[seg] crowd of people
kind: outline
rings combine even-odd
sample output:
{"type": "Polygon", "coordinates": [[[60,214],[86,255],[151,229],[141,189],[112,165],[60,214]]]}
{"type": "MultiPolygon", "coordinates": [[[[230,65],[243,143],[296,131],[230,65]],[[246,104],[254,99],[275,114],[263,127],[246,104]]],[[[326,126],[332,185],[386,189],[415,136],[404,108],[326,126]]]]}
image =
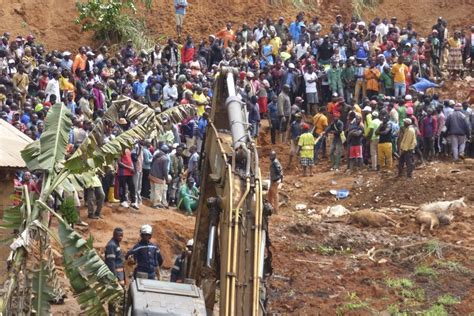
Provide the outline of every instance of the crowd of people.
{"type": "MultiPolygon", "coordinates": [[[[312,166],[324,158],[328,147],[331,166],[336,171],[341,168],[341,157],[346,156],[348,171],[368,165],[370,169],[391,168],[393,156],[408,167],[408,175],[412,175],[414,154],[422,161],[451,152],[454,160],[473,154],[473,143],[470,138],[474,120],[471,107],[472,100],[443,100],[435,90],[443,85],[443,79],[451,78],[461,80],[471,72],[474,53],[474,26],[467,35],[463,30],[454,30],[451,35],[446,21],[440,17],[425,38],[420,37],[410,21],[404,26],[397,23],[397,18],[377,19],[367,22],[354,18],[345,22],[339,14],[332,25],[322,26],[317,16],[310,18],[301,13],[289,24],[281,17],[275,23],[271,18],[261,19],[253,27],[245,23],[235,31],[230,22],[221,30],[196,44],[189,34],[184,41],[170,38],[163,47],[159,43],[150,51],[137,51],[130,40],[119,52],[111,53],[105,45],[98,48],[80,47],[76,53],[54,50],[48,52],[42,45],[37,44],[33,35],[12,37],[5,32],[0,42],[0,116],[33,139],[39,139],[44,129],[44,121],[50,106],[60,101],[73,113],[73,127],[70,134],[71,152],[79,146],[113,101],[120,95],[128,96],[161,112],[179,104],[190,104],[196,107],[196,115],[176,124],[164,120],[166,131],[156,140],[141,140],[130,150],[126,150],[115,166],[100,176],[93,173],[84,188],[84,197],[91,219],[101,217],[102,200],[114,202],[117,195],[122,206],[138,209],[143,198],[151,199],[151,205],[158,208],[177,205],[189,214],[197,207],[199,179],[198,164],[210,112],[214,81],[221,65],[237,67],[240,71],[237,81],[238,94],[246,105],[252,136],[258,137],[262,120],[268,119],[272,143],[290,143],[290,164],[294,156],[298,156],[305,176],[312,173],[312,166]]],[[[135,125],[121,117],[117,122],[112,122],[106,132],[109,139],[135,125]]],[[[184,10],[187,2],[176,4],[184,10]]]]}
{"type": "MultiPolygon", "coordinates": [[[[222,65],[236,67],[239,71],[236,90],[245,106],[252,135],[257,139],[268,132],[272,143],[289,143],[289,163],[298,158],[304,176],[312,175],[314,166],[329,153],[330,169],[340,171],[345,156],[348,172],[359,170],[365,166],[374,171],[392,169],[394,158],[399,160],[398,175],[412,177],[415,158],[422,162],[451,154],[454,162],[474,154],[474,142],[472,138],[474,94],[467,100],[443,99],[436,90],[444,85],[443,79],[463,80],[473,71],[474,49],[474,29],[448,31],[448,23],[440,17],[429,33],[421,37],[410,21],[404,25],[399,24],[396,17],[365,21],[355,18],[345,20],[338,14],[333,25],[322,25],[317,17],[309,17],[302,13],[289,23],[282,17],[261,19],[253,26],[245,23],[234,31],[232,23],[197,43],[189,34],[183,41],[181,36],[187,4],[186,0],[176,0],[175,4],[178,39],[169,38],[165,45],[156,44],[151,51],[137,51],[130,40],[119,52],[110,52],[106,45],[98,48],[81,47],[75,52],[53,50],[48,51],[30,35],[25,38],[4,33],[0,41],[0,118],[7,121],[34,140],[42,136],[49,107],[60,102],[73,114],[69,153],[73,152],[84,140],[113,102],[122,94],[161,112],[181,104],[188,104],[196,107],[196,114],[176,124],[164,117],[165,132],[156,139],[138,140],[133,148],[125,150],[114,166],[109,166],[101,175],[92,170],[84,185],[84,199],[90,219],[99,219],[104,200],[138,211],[143,200],[149,199],[152,207],[163,208],[175,205],[190,215],[198,206],[200,181],[199,164],[212,104],[214,81],[222,65]],[[260,128],[264,120],[268,121],[269,130],[260,128]]],[[[276,156],[276,152],[271,152],[271,184],[268,198],[277,211],[277,183],[283,180],[283,169],[276,156]]],[[[151,227],[142,228],[143,243],[153,248],[153,264],[137,271],[155,276],[154,269],[163,263],[158,249],[149,243],[151,227]]],[[[135,125],[122,116],[117,122],[107,122],[106,141],[135,125]]],[[[35,173],[25,172],[19,174],[18,184],[27,184],[32,191],[39,192],[35,173]]],[[[123,231],[117,230],[108,251],[109,259],[115,260],[123,231]]],[[[139,246],[128,253],[147,260],[147,253],[138,252],[139,246]]]]}

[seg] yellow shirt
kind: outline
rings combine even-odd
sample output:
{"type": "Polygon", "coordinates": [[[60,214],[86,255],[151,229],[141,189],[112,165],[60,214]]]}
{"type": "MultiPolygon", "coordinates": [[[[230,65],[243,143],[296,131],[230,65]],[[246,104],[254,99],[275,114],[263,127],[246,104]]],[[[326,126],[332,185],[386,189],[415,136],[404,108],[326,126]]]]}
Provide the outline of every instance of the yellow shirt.
{"type": "Polygon", "coordinates": [[[399,64],[397,63],[392,66],[392,73],[394,76],[394,82],[397,83],[405,83],[406,79],[406,75],[408,74],[408,67],[404,64],[399,64]]]}
{"type": "Polygon", "coordinates": [[[460,48],[461,46],[461,40],[459,39],[456,40],[454,37],[450,37],[452,38],[449,38],[448,43],[451,49],[452,48],[460,48]]]}
{"type": "Polygon", "coordinates": [[[318,135],[322,134],[327,127],[328,125],[328,120],[326,116],[322,113],[317,113],[313,118],[313,125],[315,126],[315,130],[318,135]]]}
{"type": "Polygon", "coordinates": [[[354,110],[359,117],[362,117],[362,112],[360,106],[358,104],[354,104],[354,110]]]}
{"type": "Polygon", "coordinates": [[[271,38],[269,42],[269,43],[272,47],[272,51],[273,55],[278,56],[279,50],[281,46],[281,38],[277,36],[271,38]]]}
{"type": "Polygon", "coordinates": [[[200,117],[205,111],[205,103],[207,103],[207,99],[205,95],[202,92],[199,96],[197,93],[194,93],[193,98],[196,101],[197,105],[197,113],[200,117]]]}
{"type": "Polygon", "coordinates": [[[302,147],[301,148],[300,155],[301,158],[313,158],[314,156],[314,148],[315,140],[312,134],[313,133],[308,132],[301,135],[300,136],[298,142],[298,146],[302,147]]]}
{"type": "Polygon", "coordinates": [[[403,133],[402,139],[400,143],[400,150],[403,151],[407,151],[414,150],[417,144],[416,137],[416,133],[415,129],[411,126],[408,126],[403,133]]]}

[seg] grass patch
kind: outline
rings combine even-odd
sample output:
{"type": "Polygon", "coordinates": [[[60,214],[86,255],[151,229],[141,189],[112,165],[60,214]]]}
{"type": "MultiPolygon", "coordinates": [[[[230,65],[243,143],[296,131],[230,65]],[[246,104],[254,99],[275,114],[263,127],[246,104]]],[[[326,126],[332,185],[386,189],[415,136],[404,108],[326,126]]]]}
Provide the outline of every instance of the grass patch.
{"type": "Polygon", "coordinates": [[[426,243],[425,249],[430,256],[436,256],[439,258],[443,257],[442,256],[442,248],[437,240],[431,240],[426,243]]]}
{"type": "Polygon", "coordinates": [[[339,315],[344,315],[345,312],[352,311],[362,309],[367,309],[371,310],[371,308],[368,302],[366,301],[361,300],[358,296],[356,292],[350,292],[347,297],[349,301],[349,302],[346,303],[340,306],[336,309],[336,314],[339,315]]]}
{"type": "Polygon", "coordinates": [[[387,309],[388,313],[392,316],[407,316],[410,315],[406,312],[401,312],[398,305],[396,304],[392,304],[387,307],[387,309]]]}
{"type": "Polygon", "coordinates": [[[318,249],[318,252],[322,255],[328,256],[333,255],[336,253],[336,249],[333,248],[329,246],[320,245],[318,249]]]}
{"type": "Polygon", "coordinates": [[[421,302],[425,300],[425,293],[424,289],[420,288],[415,288],[417,289],[401,289],[400,294],[402,296],[407,299],[411,299],[416,301],[421,302]]]}
{"type": "Polygon", "coordinates": [[[447,261],[440,260],[436,261],[436,266],[440,268],[446,269],[451,272],[455,272],[459,273],[466,274],[470,273],[470,270],[460,263],[456,261],[447,260],[449,261],[447,261]]]}
{"type": "Polygon", "coordinates": [[[414,286],[413,281],[409,280],[411,279],[402,278],[392,279],[390,278],[385,280],[385,282],[388,287],[393,288],[398,288],[396,289],[403,288],[413,288],[414,286]]]}
{"type": "Polygon", "coordinates": [[[415,268],[415,274],[419,276],[429,277],[432,278],[436,278],[438,275],[437,271],[434,269],[425,265],[420,265],[415,268]]]}
{"type": "Polygon", "coordinates": [[[433,305],[427,310],[422,312],[421,315],[426,316],[448,316],[448,313],[443,305],[433,305]]]}
{"type": "Polygon", "coordinates": [[[456,297],[453,296],[449,294],[445,294],[441,296],[439,296],[437,301],[439,304],[446,305],[452,305],[459,304],[460,302],[460,300],[456,297]]]}

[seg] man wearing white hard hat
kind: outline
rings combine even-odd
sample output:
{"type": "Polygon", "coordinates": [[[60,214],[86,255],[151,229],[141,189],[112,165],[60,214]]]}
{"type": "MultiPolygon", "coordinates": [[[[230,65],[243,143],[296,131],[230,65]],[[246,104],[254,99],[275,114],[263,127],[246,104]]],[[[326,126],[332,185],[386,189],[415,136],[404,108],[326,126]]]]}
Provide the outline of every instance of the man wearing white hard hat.
{"type": "Polygon", "coordinates": [[[189,272],[190,261],[193,248],[194,241],[195,240],[191,239],[187,241],[185,249],[182,252],[176,259],[171,271],[170,282],[183,283],[189,272]]]}
{"type": "Polygon", "coordinates": [[[135,279],[139,278],[150,279],[159,279],[159,269],[163,262],[163,258],[160,251],[160,247],[154,244],[150,241],[152,236],[152,228],[150,225],[146,224],[140,228],[140,233],[141,239],[132,249],[128,251],[125,257],[126,259],[133,257],[135,261],[136,265],[133,275],[135,279]]]}

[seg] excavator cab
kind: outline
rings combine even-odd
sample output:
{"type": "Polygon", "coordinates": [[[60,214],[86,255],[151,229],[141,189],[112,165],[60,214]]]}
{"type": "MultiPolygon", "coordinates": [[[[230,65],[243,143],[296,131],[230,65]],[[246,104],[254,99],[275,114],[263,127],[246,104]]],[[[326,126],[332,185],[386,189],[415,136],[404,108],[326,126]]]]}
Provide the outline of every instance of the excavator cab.
{"type": "Polygon", "coordinates": [[[152,316],[177,315],[206,315],[206,311],[203,293],[201,289],[194,284],[182,283],[175,283],[163,281],[137,278],[131,282],[129,289],[127,302],[126,315],[131,316],[145,315],[152,316]]]}

